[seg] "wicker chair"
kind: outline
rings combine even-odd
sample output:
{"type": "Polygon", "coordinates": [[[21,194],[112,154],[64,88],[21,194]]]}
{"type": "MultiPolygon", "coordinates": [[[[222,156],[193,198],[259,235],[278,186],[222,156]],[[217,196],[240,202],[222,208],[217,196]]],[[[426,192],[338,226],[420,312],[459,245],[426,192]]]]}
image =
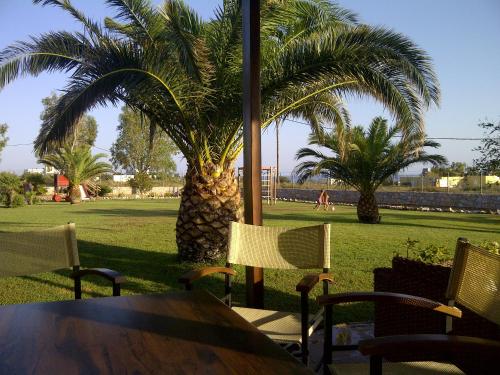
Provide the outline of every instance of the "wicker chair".
{"type": "Polygon", "coordinates": [[[308,303],[309,293],[318,282],[322,281],[324,294],[328,294],[328,283],[332,283],[332,278],[328,273],[330,265],[330,224],[298,228],[267,227],[242,224],[232,222],[230,228],[228,255],[226,267],[211,267],[188,272],[179,279],[180,283],[184,284],[187,290],[191,290],[193,282],[201,277],[215,273],[225,273],[225,303],[231,307],[231,279],[236,273],[231,267],[231,263],[247,266],[288,270],[295,269],[306,269],[323,268],[323,273],[306,275],[296,286],[296,291],[301,292],[301,313],[294,313],[239,307],[232,307],[241,316],[253,324],[274,341],[285,344],[298,343],[301,347],[301,354],[303,362],[307,364],[308,352],[308,337],[322,320],[322,311],[314,316],[310,316],[308,303]]]}
{"type": "MultiPolygon", "coordinates": [[[[458,239],[453,266],[446,295],[448,306],[428,299],[401,294],[380,292],[366,293],[345,293],[318,297],[319,304],[325,307],[325,327],[332,327],[332,306],[336,304],[360,301],[372,301],[410,305],[445,314],[447,318],[447,330],[450,334],[422,334],[387,336],[359,342],[359,350],[362,354],[370,356],[369,374],[461,374],[498,374],[498,358],[500,354],[500,341],[474,337],[453,335],[452,318],[461,318],[461,311],[453,306],[455,302],[471,310],[499,326],[500,324],[500,256],[492,254],[481,248],[472,245],[465,239],[458,239]],[[383,363],[382,359],[389,361],[383,363]]],[[[368,374],[368,364],[338,364],[330,365],[332,361],[332,329],[325,329],[324,367],[326,373],[328,368],[332,374],[368,374]]]]}
{"type": "Polygon", "coordinates": [[[74,287],[75,299],[81,299],[82,292],[81,287],[81,279],[88,275],[98,275],[112,282],[113,296],[119,296],[122,285],[127,279],[115,271],[103,268],[80,269],[79,257],[74,223],[43,230],[26,232],[8,232],[0,233],[0,256],[2,260],[0,264],[0,277],[23,276],[63,269],[69,267],[73,270],[70,277],[74,279],[74,287]]]}

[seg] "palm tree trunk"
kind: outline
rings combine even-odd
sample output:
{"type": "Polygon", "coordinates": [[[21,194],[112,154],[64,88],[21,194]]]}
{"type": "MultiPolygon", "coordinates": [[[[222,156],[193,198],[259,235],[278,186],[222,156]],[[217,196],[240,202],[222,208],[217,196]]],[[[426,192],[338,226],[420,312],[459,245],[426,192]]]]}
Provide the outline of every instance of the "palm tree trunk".
{"type": "Polygon", "coordinates": [[[81,203],[81,197],[79,185],[70,185],[68,189],[68,192],[70,199],[71,204],[81,203]]]}
{"type": "Polygon", "coordinates": [[[224,257],[227,252],[227,244],[230,221],[240,221],[242,216],[240,204],[240,194],[234,174],[234,169],[232,164],[217,177],[200,175],[192,168],[188,168],[186,176],[186,183],[183,190],[176,228],[176,238],[179,254],[181,259],[195,262],[206,261],[212,262],[224,257]]]}
{"type": "Polygon", "coordinates": [[[357,206],[357,210],[358,220],[362,223],[376,224],[380,222],[380,217],[377,203],[376,198],[374,192],[365,192],[361,191],[359,200],[357,206]]]}

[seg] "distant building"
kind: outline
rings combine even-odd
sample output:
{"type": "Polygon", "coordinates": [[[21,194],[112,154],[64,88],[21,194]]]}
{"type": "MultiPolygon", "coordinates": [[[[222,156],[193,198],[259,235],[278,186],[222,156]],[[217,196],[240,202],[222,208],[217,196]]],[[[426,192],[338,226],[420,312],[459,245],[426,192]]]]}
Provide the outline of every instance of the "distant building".
{"type": "Polygon", "coordinates": [[[45,174],[59,174],[60,172],[60,171],[51,166],[47,166],[47,164],[44,168],[45,170],[45,174]]]}
{"type": "Polygon", "coordinates": [[[44,168],[29,168],[24,170],[25,173],[38,174],[44,174],[45,171],[44,168]]]}
{"type": "Polygon", "coordinates": [[[500,176],[479,176],[458,176],[442,177],[437,180],[436,187],[447,187],[452,188],[465,186],[478,188],[477,187],[496,184],[500,184],[500,176]]]}
{"type": "Polygon", "coordinates": [[[116,182],[126,182],[134,178],[134,175],[131,175],[128,174],[124,175],[113,175],[113,181],[116,182]]]}

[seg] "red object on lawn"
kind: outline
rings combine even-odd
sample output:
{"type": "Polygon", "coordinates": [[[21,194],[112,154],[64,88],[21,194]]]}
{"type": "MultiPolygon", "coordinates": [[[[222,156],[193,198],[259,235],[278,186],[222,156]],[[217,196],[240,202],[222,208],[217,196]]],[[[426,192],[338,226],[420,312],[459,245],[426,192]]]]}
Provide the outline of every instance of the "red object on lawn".
{"type": "Polygon", "coordinates": [[[69,186],[69,180],[63,175],[54,175],[54,184],[56,188],[59,187],[65,187],[69,186]]]}
{"type": "Polygon", "coordinates": [[[61,202],[62,200],[61,196],[57,194],[55,194],[52,196],[52,200],[56,202],[61,202]]]}

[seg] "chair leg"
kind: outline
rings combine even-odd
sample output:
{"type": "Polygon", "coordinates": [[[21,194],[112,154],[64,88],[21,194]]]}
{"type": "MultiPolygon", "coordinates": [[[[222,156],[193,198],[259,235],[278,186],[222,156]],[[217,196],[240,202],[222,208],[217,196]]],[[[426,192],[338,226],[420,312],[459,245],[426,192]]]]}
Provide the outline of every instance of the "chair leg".
{"type": "Polygon", "coordinates": [[[324,332],[324,345],[323,364],[323,368],[324,374],[328,374],[328,365],[332,363],[332,305],[326,305],[325,308],[324,332]]]}
{"type": "Polygon", "coordinates": [[[370,375],[382,375],[382,357],[376,356],[371,356],[370,359],[370,375]]]}
{"type": "Polygon", "coordinates": [[[308,356],[309,352],[308,348],[309,320],[309,312],[308,297],[308,293],[304,292],[301,292],[301,334],[302,340],[301,344],[302,354],[302,361],[307,367],[308,363],[308,356]]]}
{"type": "Polygon", "coordinates": [[[79,277],[75,277],[74,282],[74,287],[75,299],[81,299],[82,297],[81,283],[81,279],[79,277]]]}
{"type": "Polygon", "coordinates": [[[120,296],[121,292],[121,288],[120,284],[117,284],[113,282],[113,296],[120,296]]]}

